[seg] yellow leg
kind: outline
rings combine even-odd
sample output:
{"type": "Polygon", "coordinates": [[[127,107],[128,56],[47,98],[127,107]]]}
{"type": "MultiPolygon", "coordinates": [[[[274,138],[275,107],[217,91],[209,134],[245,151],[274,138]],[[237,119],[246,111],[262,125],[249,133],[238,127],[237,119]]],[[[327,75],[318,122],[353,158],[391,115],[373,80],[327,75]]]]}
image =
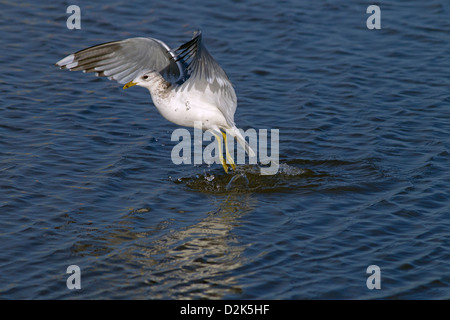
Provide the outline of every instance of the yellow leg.
{"type": "Polygon", "coordinates": [[[223,157],[222,146],[222,140],[221,136],[213,132],[213,134],[215,137],[218,144],[218,148],[219,158],[224,169],[227,174],[228,171],[228,166],[225,161],[223,157]]]}
{"type": "Polygon", "coordinates": [[[236,167],[233,159],[229,152],[227,141],[227,137],[226,133],[222,132],[222,135],[224,139],[226,155],[226,158],[228,162],[231,166],[234,171],[236,171],[236,167]]]}

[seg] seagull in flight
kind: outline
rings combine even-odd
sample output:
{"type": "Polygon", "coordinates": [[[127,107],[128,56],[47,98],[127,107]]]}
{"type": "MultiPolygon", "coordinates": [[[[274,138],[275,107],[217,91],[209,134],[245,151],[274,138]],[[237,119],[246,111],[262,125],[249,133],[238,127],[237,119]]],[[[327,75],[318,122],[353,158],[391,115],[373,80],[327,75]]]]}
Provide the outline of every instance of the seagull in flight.
{"type": "Polygon", "coordinates": [[[250,157],[256,156],[235,124],[234,117],[237,105],[237,98],[233,87],[226,73],[214,59],[203,44],[201,31],[195,31],[192,39],[174,50],[170,49],[167,44],[158,39],[139,37],[100,44],[71,54],[57,62],[55,66],[73,71],[95,72],[97,76],[104,76],[123,85],[124,89],[137,85],[148,89],[150,93],[153,103],[163,117],[169,121],[181,126],[190,127],[199,127],[203,130],[208,130],[214,135],[218,144],[219,159],[225,171],[228,172],[229,165],[235,170],[235,164],[232,156],[229,152],[227,142],[228,133],[239,142],[250,157]],[[225,147],[226,161],[223,156],[222,145],[222,136],[225,147]]]}

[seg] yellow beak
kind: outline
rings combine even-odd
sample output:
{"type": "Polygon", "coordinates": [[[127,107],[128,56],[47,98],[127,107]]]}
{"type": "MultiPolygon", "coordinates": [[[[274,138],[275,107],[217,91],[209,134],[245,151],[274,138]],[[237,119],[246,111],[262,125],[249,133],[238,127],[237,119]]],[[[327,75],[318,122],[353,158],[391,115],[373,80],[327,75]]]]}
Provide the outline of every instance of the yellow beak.
{"type": "Polygon", "coordinates": [[[136,85],[138,83],[131,81],[127,83],[126,83],[123,88],[123,89],[127,89],[128,88],[136,85]]]}

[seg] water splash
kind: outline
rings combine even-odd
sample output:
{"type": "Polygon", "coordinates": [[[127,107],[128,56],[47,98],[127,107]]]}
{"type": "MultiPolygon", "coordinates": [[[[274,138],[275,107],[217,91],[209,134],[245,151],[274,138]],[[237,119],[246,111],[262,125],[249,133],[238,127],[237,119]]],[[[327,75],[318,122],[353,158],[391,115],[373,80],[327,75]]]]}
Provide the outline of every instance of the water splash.
{"type": "Polygon", "coordinates": [[[261,171],[259,166],[249,165],[238,166],[236,171],[225,175],[219,168],[213,169],[210,171],[204,170],[202,174],[197,174],[193,177],[169,178],[174,182],[178,184],[184,184],[189,188],[197,191],[209,193],[249,192],[279,192],[288,188],[295,188],[295,186],[300,186],[305,183],[304,179],[315,175],[312,170],[295,167],[285,163],[281,163],[278,172],[273,175],[261,175],[261,171]]]}
{"type": "Polygon", "coordinates": [[[234,187],[236,186],[236,180],[239,180],[240,184],[242,184],[242,181],[247,188],[249,184],[249,181],[244,172],[239,174],[236,174],[235,177],[234,175],[228,184],[227,183],[226,190],[230,190],[234,187]]]}

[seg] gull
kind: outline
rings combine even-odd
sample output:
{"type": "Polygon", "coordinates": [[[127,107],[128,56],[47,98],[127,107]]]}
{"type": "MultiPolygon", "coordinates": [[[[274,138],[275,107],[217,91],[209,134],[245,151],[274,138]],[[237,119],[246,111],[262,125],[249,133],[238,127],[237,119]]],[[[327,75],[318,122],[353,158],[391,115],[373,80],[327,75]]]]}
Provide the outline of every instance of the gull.
{"type": "Polygon", "coordinates": [[[167,44],[158,39],[139,37],[105,43],[84,49],[69,55],[56,63],[61,69],[68,69],[72,71],[95,72],[97,76],[104,76],[119,83],[124,84],[123,89],[137,85],[148,89],[154,105],[162,116],[169,121],[181,126],[192,127],[199,127],[203,130],[208,130],[214,135],[218,144],[219,159],[226,173],[228,172],[228,164],[235,170],[235,164],[229,152],[227,142],[227,133],[239,142],[250,157],[254,157],[255,153],[250,147],[235,124],[234,117],[237,105],[237,98],[232,84],[224,71],[207,50],[202,41],[202,33],[199,29],[194,34],[191,40],[172,51],[167,44]],[[226,161],[223,156],[222,145],[222,136],[225,144],[226,161]]]}

